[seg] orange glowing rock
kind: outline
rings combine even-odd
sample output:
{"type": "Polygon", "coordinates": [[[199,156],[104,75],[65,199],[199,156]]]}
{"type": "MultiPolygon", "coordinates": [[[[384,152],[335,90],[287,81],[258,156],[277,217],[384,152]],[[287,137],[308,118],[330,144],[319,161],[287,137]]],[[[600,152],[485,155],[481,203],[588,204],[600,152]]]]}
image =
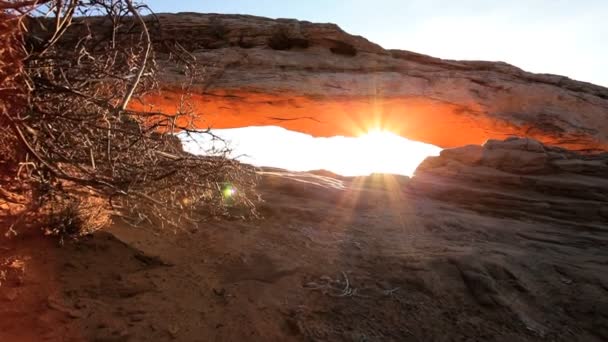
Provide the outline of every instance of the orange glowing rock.
{"type": "MultiPolygon", "coordinates": [[[[155,36],[158,50],[169,40],[178,42],[192,53],[203,71],[193,84],[191,101],[197,114],[196,127],[232,128],[255,125],[276,125],[317,136],[356,135],[371,128],[384,128],[408,138],[445,147],[480,144],[490,138],[502,139],[511,135],[530,136],[544,143],[579,150],[608,150],[608,89],[556,75],[532,74],[502,62],[461,61],[443,60],[406,51],[386,50],[358,36],[352,36],[332,24],[317,24],[292,20],[278,20],[249,16],[182,13],[159,15],[162,34],[155,36]],[[218,25],[222,27],[222,37],[213,34],[218,25]],[[276,41],[279,30],[284,41],[276,41]]],[[[182,92],[180,87],[186,77],[160,54],[161,91],[143,98],[145,105],[134,103],[133,108],[158,110],[168,113],[175,112],[182,92]]]]}

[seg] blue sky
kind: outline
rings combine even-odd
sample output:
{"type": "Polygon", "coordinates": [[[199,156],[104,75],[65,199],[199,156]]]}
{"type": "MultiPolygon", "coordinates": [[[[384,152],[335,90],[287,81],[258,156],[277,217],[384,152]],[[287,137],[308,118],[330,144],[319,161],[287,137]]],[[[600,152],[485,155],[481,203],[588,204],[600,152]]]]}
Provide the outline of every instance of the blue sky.
{"type": "Polygon", "coordinates": [[[479,0],[422,0],[418,1],[398,0],[305,0],[297,1],[275,0],[233,0],[215,1],[193,0],[146,0],[155,12],[177,12],[181,11],[248,14],[279,18],[294,18],[316,22],[331,22],[337,24],[349,33],[361,35],[386,48],[404,49],[443,58],[458,59],[504,61],[532,72],[561,74],[576,79],[608,86],[608,0],[513,0],[509,1],[479,0]]]}

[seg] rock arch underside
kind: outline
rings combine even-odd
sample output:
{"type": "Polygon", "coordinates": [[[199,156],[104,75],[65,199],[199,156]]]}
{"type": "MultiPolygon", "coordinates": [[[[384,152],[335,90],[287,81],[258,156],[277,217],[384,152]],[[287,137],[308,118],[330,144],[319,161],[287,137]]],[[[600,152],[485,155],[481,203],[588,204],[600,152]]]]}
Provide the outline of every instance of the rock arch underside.
{"type": "Polygon", "coordinates": [[[183,72],[168,61],[168,53],[162,53],[167,41],[175,41],[197,59],[200,71],[192,86],[192,101],[200,117],[199,127],[229,128],[256,125],[276,125],[317,136],[356,135],[370,128],[385,128],[408,138],[434,144],[444,148],[472,144],[480,144],[491,138],[503,139],[511,135],[528,136],[547,144],[583,151],[608,150],[608,89],[562,76],[530,73],[502,62],[444,60],[408,51],[386,50],[362,37],[350,35],[333,24],[319,24],[288,19],[272,19],[242,15],[180,13],[158,15],[160,23],[153,36],[160,60],[161,91],[147,96],[146,105],[165,112],[174,111],[183,93],[181,85],[187,80],[183,72]]]}

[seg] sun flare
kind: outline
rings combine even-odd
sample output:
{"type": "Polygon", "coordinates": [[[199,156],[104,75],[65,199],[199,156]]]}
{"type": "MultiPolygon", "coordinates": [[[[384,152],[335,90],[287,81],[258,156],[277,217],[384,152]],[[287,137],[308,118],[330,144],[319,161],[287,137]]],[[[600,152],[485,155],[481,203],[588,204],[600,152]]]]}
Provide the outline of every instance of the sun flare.
{"type": "Polygon", "coordinates": [[[435,146],[409,140],[398,135],[388,130],[375,128],[371,129],[367,132],[354,139],[355,150],[359,158],[352,158],[343,167],[342,174],[355,175],[364,175],[372,173],[381,173],[398,174],[411,176],[417,167],[426,157],[430,156],[437,155],[440,149],[435,146]],[[366,160],[363,162],[359,161],[362,157],[366,160]]]}
{"type": "Polygon", "coordinates": [[[386,147],[395,141],[395,139],[400,139],[401,137],[387,130],[379,129],[373,129],[364,134],[363,134],[358,137],[362,142],[371,146],[379,148],[383,148],[386,147]]]}
{"type": "MultiPolygon", "coordinates": [[[[323,169],[345,176],[362,176],[374,173],[387,173],[411,176],[417,167],[426,157],[438,155],[441,149],[436,146],[407,139],[387,130],[379,129],[372,129],[356,137],[337,136],[328,138],[316,137],[274,126],[261,126],[214,130],[214,134],[228,141],[232,152],[231,156],[236,157],[243,162],[259,166],[266,166],[282,168],[294,171],[306,171],[323,169]]],[[[195,154],[202,154],[214,144],[202,133],[199,137],[190,138],[182,137],[185,150],[195,154]]]]}

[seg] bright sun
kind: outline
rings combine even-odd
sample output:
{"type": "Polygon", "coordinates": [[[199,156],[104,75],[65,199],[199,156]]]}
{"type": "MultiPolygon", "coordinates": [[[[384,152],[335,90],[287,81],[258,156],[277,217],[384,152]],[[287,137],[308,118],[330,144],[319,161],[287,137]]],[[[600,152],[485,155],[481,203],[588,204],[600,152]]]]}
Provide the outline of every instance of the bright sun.
{"type": "Polygon", "coordinates": [[[389,131],[380,129],[372,129],[366,133],[359,136],[358,139],[366,143],[375,147],[384,147],[394,141],[395,138],[400,138],[399,136],[389,131]]]}
{"type": "MultiPolygon", "coordinates": [[[[229,141],[233,157],[237,157],[243,162],[259,166],[268,166],[282,168],[294,171],[305,171],[323,169],[345,176],[360,176],[375,173],[387,173],[411,176],[417,167],[426,157],[438,155],[441,149],[436,146],[410,140],[386,130],[374,129],[357,137],[348,137],[338,136],[326,138],[319,138],[273,126],[260,126],[213,130],[215,134],[229,141]]],[[[200,134],[200,139],[182,140],[187,151],[197,154],[205,154],[200,146],[209,146],[208,136],[200,134]]]]}
{"type": "Polygon", "coordinates": [[[352,175],[364,175],[372,173],[385,173],[406,175],[411,176],[417,167],[426,157],[431,156],[438,155],[440,149],[435,146],[407,139],[387,130],[379,129],[373,129],[354,139],[354,153],[353,158],[349,158],[350,162],[346,162],[342,169],[341,174],[352,175]]]}

